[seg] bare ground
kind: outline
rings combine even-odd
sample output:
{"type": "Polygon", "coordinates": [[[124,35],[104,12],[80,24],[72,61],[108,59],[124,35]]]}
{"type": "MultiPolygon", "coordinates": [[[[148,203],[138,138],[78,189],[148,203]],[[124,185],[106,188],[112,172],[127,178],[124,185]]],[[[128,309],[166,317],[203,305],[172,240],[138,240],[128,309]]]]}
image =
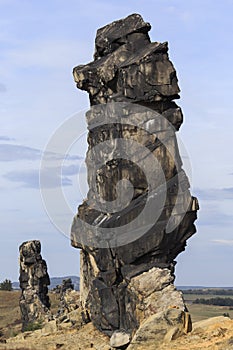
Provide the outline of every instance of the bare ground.
{"type": "MultiPolygon", "coordinates": [[[[109,339],[97,330],[90,323],[80,328],[71,328],[57,330],[51,333],[44,329],[31,332],[20,333],[21,326],[19,304],[20,291],[6,292],[0,291],[0,350],[54,350],[58,349],[65,350],[110,350],[109,339]]],[[[204,325],[200,322],[194,323],[194,330],[190,333],[170,342],[171,343],[161,344],[159,348],[152,343],[142,344],[135,349],[138,350],[204,350],[233,350],[233,320],[226,317],[219,317],[207,321],[204,325]]],[[[229,311],[227,308],[219,307],[211,307],[207,305],[198,305],[198,309],[195,305],[188,305],[194,320],[206,319],[209,317],[221,315],[229,311]]],[[[55,294],[51,295],[52,303],[52,308],[55,312],[58,304],[58,298],[55,294]]]]}

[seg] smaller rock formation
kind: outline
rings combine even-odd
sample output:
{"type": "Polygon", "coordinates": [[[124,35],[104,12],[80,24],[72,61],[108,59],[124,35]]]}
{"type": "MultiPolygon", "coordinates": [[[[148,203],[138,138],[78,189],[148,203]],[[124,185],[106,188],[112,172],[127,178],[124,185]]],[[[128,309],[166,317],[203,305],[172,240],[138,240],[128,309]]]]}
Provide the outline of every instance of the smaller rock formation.
{"type": "Polygon", "coordinates": [[[74,328],[79,329],[84,323],[82,315],[82,311],[80,307],[80,297],[79,292],[78,292],[73,289],[69,288],[60,294],[60,303],[58,311],[55,317],[55,319],[58,329],[66,329],[76,327],[74,328]]]}
{"type": "Polygon", "coordinates": [[[22,292],[20,300],[20,307],[22,319],[22,331],[26,330],[29,325],[39,321],[43,321],[46,317],[49,317],[50,313],[49,309],[50,307],[50,303],[48,293],[48,286],[50,282],[49,276],[47,270],[47,266],[46,261],[42,259],[41,254],[41,246],[40,241],[36,240],[23,242],[19,248],[20,256],[20,277],[19,279],[22,292]]]}
{"type": "Polygon", "coordinates": [[[72,282],[71,278],[66,278],[68,279],[63,279],[62,283],[61,284],[56,286],[57,287],[53,289],[54,292],[61,295],[67,291],[65,290],[71,289],[69,290],[74,290],[74,284],[72,282]]]}
{"type": "Polygon", "coordinates": [[[67,314],[79,308],[80,300],[80,296],[78,292],[74,290],[74,286],[71,279],[69,278],[63,280],[61,285],[56,287],[56,291],[59,295],[60,300],[60,304],[56,317],[57,318],[59,322],[63,322],[67,317],[67,314]]]}

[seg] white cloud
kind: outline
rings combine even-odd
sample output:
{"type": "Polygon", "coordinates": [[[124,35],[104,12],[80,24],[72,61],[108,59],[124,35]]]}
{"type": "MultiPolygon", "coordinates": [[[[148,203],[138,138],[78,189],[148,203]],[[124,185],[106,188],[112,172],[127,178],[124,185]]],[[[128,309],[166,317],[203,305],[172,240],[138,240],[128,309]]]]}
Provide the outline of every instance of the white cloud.
{"type": "Polygon", "coordinates": [[[35,160],[40,159],[41,155],[42,154],[40,150],[33,148],[21,145],[4,144],[0,144],[0,162],[10,162],[20,160],[35,160]]]}
{"type": "Polygon", "coordinates": [[[2,135],[0,135],[0,141],[13,141],[14,139],[10,137],[2,135]]]}
{"type": "Polygon", "coordinates": [[[228,187],[230,188],[220,188],[222,189],[216,188],[217,189],[211,188],[205,188],[203,189],[195,188],[195,192],[199,198],[203,199],[201,200],[212,201],[218,201],[232,200],[233,198],[233,187],[228,187]]]}
{"type": "MultiPolygon", "coordinates": [[[[17,171],[13,171],[6,173],[6,174],[2,176],[9,181],[22,184],[21,187],[28,188],[40,189],[39,176],[39,169],[37,170],[17,171]]],[[[42,175],[46,177],[46,187],[48,188],[52,188],[68,186],[72,186],[72,181],[69,177],[60,175],[59,171],[53,172],[55,171],[52,169],[46,169],[48,170],[44,171],[44,175],[42,175]],[[55,173],[56,176],[54,176],[54,172],[55,173]]]]}
{"type": "MultiPolygon", "coordinates": [[[[0,162],[13,162],[21,160],[40,160],[43,154],[42,150],[22,145],[18,145],[8,144],[2,143],[4,144],[0,144],[0,162]]],[[[50,161],[65,160],[82,160],[83,158],[79,156],[72,155],[66,154],[61,154],[53,152],[46,152],[46,158],[50,161]]],[[[10,138],[4,136],[0,136],[0,141],[3,140],[10,140],[10,138]]]]}
{"type": "Polygon", "coordinates": [[[233,246],[233,240],[218,239],[214,239],[216,240],[212,240],[212,242],[222,245],[224,245],[233,246]]]}

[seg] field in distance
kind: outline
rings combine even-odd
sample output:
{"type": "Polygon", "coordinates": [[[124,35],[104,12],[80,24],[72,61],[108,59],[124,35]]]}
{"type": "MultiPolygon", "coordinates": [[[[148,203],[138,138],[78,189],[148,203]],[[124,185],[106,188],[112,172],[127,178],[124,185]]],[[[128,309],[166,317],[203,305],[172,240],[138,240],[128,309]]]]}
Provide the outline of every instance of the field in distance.
{"type": "Polygon", "coordinates": [[[206,300],[216,298],[220,298],[222,299],[229,298],[233,299],[233,291],[232,289],[216,289],[203,289],[201,295],[199,290],[193,289],[191,295],[184,290],[183,296],[187,306],[192,318],[192,321],[195,322],[212,317],[225,315],[229,315],[233,320],[233,312],[232,307],[226,306],[209,305],[201,304],[196,304],[193,302],[197,299],[204,299],[206,300]],[[222,290],[223,290],[224,294],[220,294],[222,290]]]}

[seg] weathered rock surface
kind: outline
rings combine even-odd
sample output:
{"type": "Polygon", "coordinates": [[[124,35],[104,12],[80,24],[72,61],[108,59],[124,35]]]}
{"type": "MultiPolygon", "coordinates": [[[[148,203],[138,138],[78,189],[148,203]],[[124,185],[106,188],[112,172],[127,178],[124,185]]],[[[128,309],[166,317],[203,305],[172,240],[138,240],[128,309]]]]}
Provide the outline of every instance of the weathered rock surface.
{"type": "Polygon", "coordinates": [[[168,43],[151,43],[148,33],[151,27],[140,15],[134,14],[124,19],[117,21],[98,30],[96,38],[96,49],[93,62],[74,68],[74,77],[78,88],[88,92],[92,108],[86,115],[89,130],[88,141],[89,146],[86,159],[88,174],[89,191],[86,200],[78,207],[78,213],[73,222],[71,236],[72,245],[77,248],[81,248],[81,272],[80,287],[82,308],[89,314],[91,320],[98,329],[110,336],[121,333],[132,335],[132,346],[138,342],[143,332],[148,332],[144,336],[151,340],[162,341],[167,333],[173,338],[178,334],[190,330],[190,323],[181,294],[174,287],[174,269],[176,256],[185,249],[187,239],[196,232],[194,224],[198,207],[197,199],[191,196],[189,189],[189,181],[183,169],[175,132],[179,130],[183,120],[182,110],[173,100],[179,98],[179,87],[175,69],[168,56],[168,43]],[[171,320],[166,317],[176,311],[178,316],[171,320]]]}
{"type": "Polygon", "coordinates": [[[154,345],[155,348],[163,342],[174,340],[185,333],[184,329],[184,325],[186,314],[182,310],[174,308],[170,308],[165,312],[161,312],[155,313],[150,316],[143,321],[140,326],[132,340],[131,345],[127,348],[130,350],[135,350],[139,346],[143,344],[151,345],[154,345]]]}
{"type": "Polygon", "coordinates": [[[43,321],[47,315],[48,318],[50,314],[49,310],[50,304],[48,293],[48,286],[50,283],[49,275],[48,275],[46,262],[42,259],[41,254],[41,246],[40,241],[36,240],[32,241],[25,242],[19,247],[20,257],[20,287],[22,290],[20,301],[20,307],[22,319],[22,329],[25,330],[29,324],[33,323],[36,321],[43,321]]]}
{"type": "Polygon", "coordinates": [[[80,296],[78,292],[73,290],[74,289],[67,289],[61,293],[60,296],[60,304],[56,317],[59,319],[64,319],[65,315],[79,308],[80,306],[80,296]]]}
{"type": "Polygon", "coordinates": [[[53,289],[54,292],[61,295],[66,292],[66,291],[70,289],[70,290],[74,290],[74,284],[72,282],[71,278],[66,278],[68,279],[63,279],[61,284],[56,286],[57,287],[53,289]]]}

